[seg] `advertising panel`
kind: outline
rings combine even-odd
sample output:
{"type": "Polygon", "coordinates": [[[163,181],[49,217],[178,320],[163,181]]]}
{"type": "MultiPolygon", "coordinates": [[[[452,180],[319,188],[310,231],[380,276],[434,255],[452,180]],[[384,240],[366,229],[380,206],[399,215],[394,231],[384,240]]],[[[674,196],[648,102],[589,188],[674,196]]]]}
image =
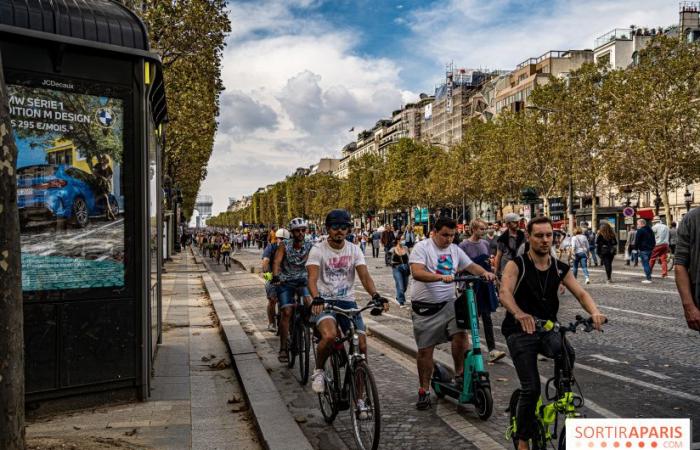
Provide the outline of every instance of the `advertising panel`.
{"type": "Polygon", "coordinates": [[[24,82],[8,85],[10,112],[18,151],[17,170],[17,201],[21,225],[22,285],[24,291],[58,290],[124,286],[124,219],[122,214],[124,205],[121,178],[121,165],[124,147],[123,128],[124,103],[122,99],[76,92],[73,84],[44,80],[40,83],[24,82]]]}

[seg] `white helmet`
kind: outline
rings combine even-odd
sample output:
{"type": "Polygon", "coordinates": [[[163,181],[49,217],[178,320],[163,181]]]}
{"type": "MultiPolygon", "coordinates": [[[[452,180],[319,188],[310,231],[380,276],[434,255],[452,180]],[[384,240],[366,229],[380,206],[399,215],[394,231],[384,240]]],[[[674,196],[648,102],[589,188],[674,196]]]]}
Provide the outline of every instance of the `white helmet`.
{"type": "Polygon", "coordinates": [[[289,239],[290,237],[290,233],[285,228],[281,228],[277,230],[275,234],[276,237],[282,239],[289,239]]]}
{"type": "Polygon", "coordinates": [[[290,231],[291,230],[293,230],[303,228],[308,228],[308,224],[306,220],[302,218],[297,217],[297,218],[292,219],[289,224],[290,231]]]}

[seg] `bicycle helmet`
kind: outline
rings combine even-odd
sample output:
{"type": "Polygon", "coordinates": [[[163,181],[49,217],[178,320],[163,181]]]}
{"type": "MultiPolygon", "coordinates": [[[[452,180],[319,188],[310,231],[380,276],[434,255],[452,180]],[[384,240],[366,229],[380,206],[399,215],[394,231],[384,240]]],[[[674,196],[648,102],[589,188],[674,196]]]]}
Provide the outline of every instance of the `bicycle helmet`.
{"type": "Polygon", "coordinates": [[[325,221],[325,225],[328,227],[334,225],[344,225],[350,227],[354,226],[349,212],[343,209],[336,209],[329,212],[326,217],[325,221]]]}
{"type": "Polygon", "coordinates": [[[290,232],[283,228],[281,228],[277,230],[275,234],[276,237],[281,239],[285,239],[285,240],[290,238],[290,232]]]}
{"type": "Polygon", "coordinates": [[[293,230],[303,228],[308,228],[308,224],[306,220],[302,218],[297,217],[297,218],[292,219],[289,224],[290,231],[291,230],[293,230]]]}

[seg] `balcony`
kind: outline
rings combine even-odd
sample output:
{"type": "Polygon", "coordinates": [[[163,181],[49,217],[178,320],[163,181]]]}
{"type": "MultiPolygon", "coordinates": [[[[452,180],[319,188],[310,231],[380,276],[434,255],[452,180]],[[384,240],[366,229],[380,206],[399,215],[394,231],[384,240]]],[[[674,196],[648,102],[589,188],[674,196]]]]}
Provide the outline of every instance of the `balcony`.
{"type": "Polygon", "coordinates": [[[613,42],[619,40],[632,40],[633,30],[629,28],[616,28],[605,34],[599,37],[595,40],[595,44],[594,48],[598,48],[610,42],[613,42]]]}

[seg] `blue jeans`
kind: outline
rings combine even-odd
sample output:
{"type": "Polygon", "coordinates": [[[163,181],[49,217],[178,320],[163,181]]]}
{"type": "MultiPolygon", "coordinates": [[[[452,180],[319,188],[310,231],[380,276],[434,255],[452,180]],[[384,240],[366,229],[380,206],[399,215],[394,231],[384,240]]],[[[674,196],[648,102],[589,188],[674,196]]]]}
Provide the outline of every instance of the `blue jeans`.
{"type": "Polygon", "coordinates": [[[281,282],[278,286],[276,290],[279,307],[281,309],[294,306],[295,302],[295,295],[297,292],[303,297],[310,296],[310,293],[306,285],[306,280],[290,280],[281,282]]]}
{"type": "Polygon", "coordinates": [[[597,250],[595,246],[591,247],[590,248],[591,260],[596,266],[599,265],[597,250]]]}
{"type": "Polygon", "coordinates": [[[405,293],[408,283],[409,269],[407,264],[402,264],[393,268],[392,271],[395,283],[397,295],[397,300],[401,306],[405,304],[405,293]]]}
{"type": "Polygon", "coordinates": [[[589,274],[587,266],[587,255],[584,253],[577,253],[574,257],[573,270],[573,274],[575,278],[577,278],[578,268],[579,264],[580,264],[584,274],[586,278],[589,278],[589,274]]]}
{"type": "Polygon", "coordinates": [[[360,247],[363,255],[365,254],[366,246],[367,245],[366,241],[362,241],[361,243],[360,241],[360,247]]]}
{"type": "Polygon", "coordinates": [[[652,275],[650,264],[650,259],[652,252],[651,250],[645,251],[647,250],[639,250],[639,256],[641,260],[644,272],[647,280],[651,280],[652,278],[651,273],[652,275]]]}

